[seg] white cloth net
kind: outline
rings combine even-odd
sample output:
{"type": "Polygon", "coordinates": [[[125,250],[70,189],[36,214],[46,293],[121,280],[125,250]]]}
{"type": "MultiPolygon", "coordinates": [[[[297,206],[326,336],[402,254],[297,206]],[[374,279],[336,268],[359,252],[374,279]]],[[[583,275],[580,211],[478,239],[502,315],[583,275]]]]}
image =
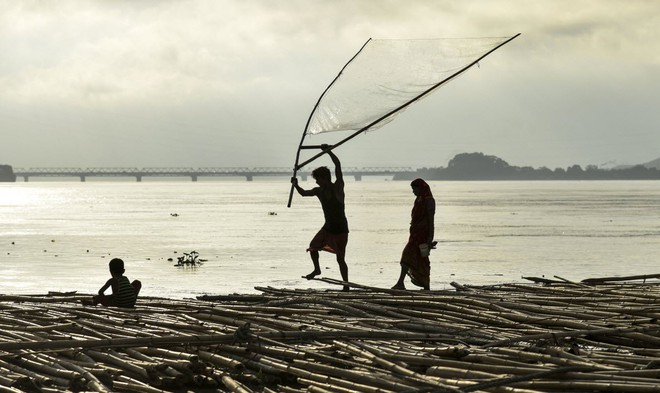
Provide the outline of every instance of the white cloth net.
{"type": "MultiPolygon", "coordinates": [[[[437,84],[448,79],[512,37],[491,38],[396,40],[386,40],[382,39],[370,40],[362,50],[346,67],[342,73],[324,95],[311,116],[306,135],[332,131],[360,130],[405,104],[410,102],[437,84]]],[[[392,120],[401,110],[371,126],[368,130],[377,129],[392,120]]]]}

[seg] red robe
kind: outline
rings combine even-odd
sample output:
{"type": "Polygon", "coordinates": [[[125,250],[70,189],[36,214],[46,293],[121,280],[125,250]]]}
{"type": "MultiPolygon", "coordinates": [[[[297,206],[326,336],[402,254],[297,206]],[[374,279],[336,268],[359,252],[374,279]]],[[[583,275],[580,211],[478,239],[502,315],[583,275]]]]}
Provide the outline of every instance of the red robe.
{"type": "Polygon", "coordinates": [[[428,184],[421,179],[416,179],[412,184],[420,188],[420,195],[416,197],[412,211],[408,242],[404,248],[401,259],[401,264],[408,267],[408,273],[414,285],[428,288],[430,284],[430,261],[428,256],[424,257],[420,253],[419,245],[429,242],[429,237],[433,222],[429,222],[429,213],[435,214],[435,201],[428,184]]]}

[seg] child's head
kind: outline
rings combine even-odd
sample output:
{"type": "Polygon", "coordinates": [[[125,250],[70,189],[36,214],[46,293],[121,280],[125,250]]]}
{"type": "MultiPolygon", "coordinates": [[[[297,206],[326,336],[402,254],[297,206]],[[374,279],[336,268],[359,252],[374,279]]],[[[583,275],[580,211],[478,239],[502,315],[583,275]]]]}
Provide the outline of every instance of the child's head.
{"type": "Polygon", "coordinates": [[[117,258],[113,258],[109,263],[109,268],[110,272],[113,276],[116,275],[121,275],[125,272],[124,265],[124,261],[121,259],[117,258]]]}

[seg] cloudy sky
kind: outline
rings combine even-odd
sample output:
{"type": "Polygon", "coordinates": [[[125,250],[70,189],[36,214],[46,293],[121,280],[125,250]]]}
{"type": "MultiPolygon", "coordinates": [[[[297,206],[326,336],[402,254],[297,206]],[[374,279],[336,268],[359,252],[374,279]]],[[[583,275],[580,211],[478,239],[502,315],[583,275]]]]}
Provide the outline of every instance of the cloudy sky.
{"type": "Polygon", "coordinates": [[[0,162],[19,167],[292,167],[305,123],[318,97],[350,57],[370,38],[420,38],[520,36],[491,55],[464,75],[411,108],[380,130],[358,137],[336,150],[346,167],[443,167],[456,153],[479,152],[500,157],[513,165],[556,168],[575,164],[588,165],[640,164],[660,157],[660,14],[656,0],[463,0],[459,1],[429,0],[294,0],[44,1],[0,0],[0,162]]]}

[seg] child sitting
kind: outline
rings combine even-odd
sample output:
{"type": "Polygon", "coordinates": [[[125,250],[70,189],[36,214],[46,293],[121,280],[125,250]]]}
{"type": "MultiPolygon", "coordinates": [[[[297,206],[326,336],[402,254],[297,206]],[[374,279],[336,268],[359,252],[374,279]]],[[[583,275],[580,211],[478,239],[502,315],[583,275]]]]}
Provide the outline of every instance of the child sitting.
{"type": "Polygon", "coordinates": [[[112,276],[100,289],[97,296],[93,296],[93,305],[101,304],[105,306],[113,306],[117,307],[130,308],[134,307],[139,292],[141,288],[141,281],[135,280],[131,283],[127,277],[122,274],[125,272],[124,265],[124,261],[118,258],[114,258],[109,263],[109,269],[112,276]],[[106,295],[103,293],[110,287],[112,288],[112,295],[106,295]]]}

